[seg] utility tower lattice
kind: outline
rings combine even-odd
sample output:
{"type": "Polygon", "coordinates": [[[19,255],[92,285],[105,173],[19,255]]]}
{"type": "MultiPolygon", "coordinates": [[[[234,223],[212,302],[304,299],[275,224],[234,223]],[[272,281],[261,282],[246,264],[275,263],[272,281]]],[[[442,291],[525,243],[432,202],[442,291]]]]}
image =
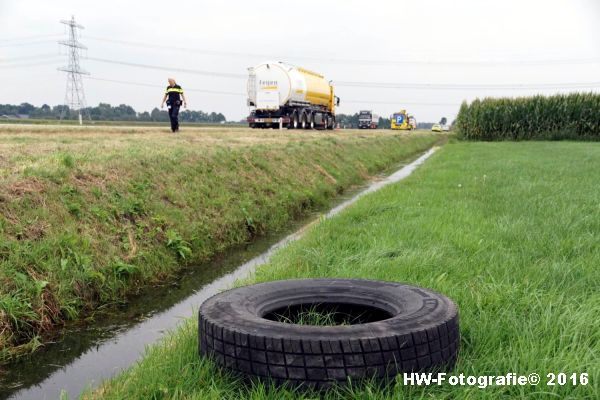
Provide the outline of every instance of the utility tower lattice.
{"type": "MultiPolygon", "coordinates": [[[[86,107],[85,93],[83,88],[82,75],[90,75],[89,72],[82,70],[80,66],[80,59],[82,50],[87,50],[87,47],[81,44],[78,39],[79,35],[78,29],[85,29],[82,25],[76,23],[74,16],[69,20],[61,20],[60,22],[68,27],[68,39],[63,41],[59,41],[59,44],[67,47],[68,63],[66,67],[59,68],[59,70],[67,73],[66,91],[64,105],[70,109],[78,111],[79,119],[79,123],[82,124],[82,112],[86,107]]],[[[60,120],[64,118],[67,108],[65,107],[61,112],[60,120]]],[[[88,112],[87,118],[91,119],[88,112]]]]}

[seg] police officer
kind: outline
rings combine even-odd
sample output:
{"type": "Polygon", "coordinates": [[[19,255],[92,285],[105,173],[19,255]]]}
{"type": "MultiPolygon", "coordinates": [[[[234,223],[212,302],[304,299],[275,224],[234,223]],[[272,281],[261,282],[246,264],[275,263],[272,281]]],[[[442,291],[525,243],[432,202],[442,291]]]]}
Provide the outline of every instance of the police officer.
{"type": "Polygon", "coordinates": [[[176,81],[172,78],[168,78],[168,85],[161,103],[161,108],[163,108],[166,100],[171,126],[172,133],[179,132],[179,125],[178,118],[179,110],[183,99],[183,106],[187,109],[187,103],[181,86],[177,85],[176,81]]]}

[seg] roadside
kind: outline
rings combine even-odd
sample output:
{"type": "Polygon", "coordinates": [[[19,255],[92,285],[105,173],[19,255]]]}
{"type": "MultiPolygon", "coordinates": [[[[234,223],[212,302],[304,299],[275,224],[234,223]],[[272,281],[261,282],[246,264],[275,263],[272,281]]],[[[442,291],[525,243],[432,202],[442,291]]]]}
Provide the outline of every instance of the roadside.
{"type": "MultiPolygon", "coordinates": [[[[403,386],[401,379],[389,390],[371,386],[329,393],[328,398],[508,398],[532,396],[536,398],[599,398],[600,371],[596,356],[600,353],[600,278],[597,266],[600,255],[600,212],[598,208],[600,169],[600,146],[588,143],[553,142],[503,143],[462,143],[447,144],[407,180],[365,197],[337,217],[324,221],[308,232],[304,238],[280,251],[246,283],[305,277],[339,277],[393,280],[424,286],[448,295],[460,306],[462,347],[454,374],[477,375],[538,374],[543,378],[539,386],[493,386],[481,389],[476,386],[403,386]],[[547,386],[549,373],[589,373],[589,383],[547,386]]],[[[87,399],[154,398],[202,399],[206,398],[253,399],[311,398],[311,394],[302,394],[260,385],[245,386],[197,355],[197,321],[190,319],[160,343],[150,348],[141,362],[95,391],[83,395],[87,399]]]]}

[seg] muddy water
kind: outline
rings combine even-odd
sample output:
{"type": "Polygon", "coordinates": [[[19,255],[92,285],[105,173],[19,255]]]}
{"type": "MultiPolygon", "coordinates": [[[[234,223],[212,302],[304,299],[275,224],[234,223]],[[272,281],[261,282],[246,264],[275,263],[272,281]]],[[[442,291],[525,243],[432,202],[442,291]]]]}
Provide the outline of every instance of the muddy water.
{"type": "MultiPolygon", "coordinates": [[[[63,391],[71,398],[75,398],[87,387],[96,387],[101,381],[113,376],[139,359],[147,345],[154,343],[168,330],[174,328],[182,318],[190,317],[204,300],[222,290],[230,287],[238,279],[246,277],[258,266],[265,263],[276,250],[301,237],[308,226],[318,219],[317,214],[291,227],[290,234],[286,236],[270,236],[262,238],[247,246],[234,249],[227,254],[190,270],[168,286],[154,288],[135,299],[120,312],[113,312],[102,317],[102,322],[86,323],[85,327],[75,325],[58,341],[29,359],[24,359],[9,366],[0,376],[0,399],[58,399],[63,391]]],[[[432,148],[414,161],[395,172],[339,199],[340,203],[325,214],[327,218],[335,215],[365,195],[407,177],[436,150],[432,148]]]]}

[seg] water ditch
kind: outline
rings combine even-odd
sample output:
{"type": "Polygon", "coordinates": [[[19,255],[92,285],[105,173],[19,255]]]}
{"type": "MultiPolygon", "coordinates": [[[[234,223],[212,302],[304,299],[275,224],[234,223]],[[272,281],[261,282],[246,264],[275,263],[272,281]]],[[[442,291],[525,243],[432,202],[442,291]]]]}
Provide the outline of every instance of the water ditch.
{"type": "Polygon", "coordinates": [[[147,346],[157,341],[166,331],[174,328],[181,319],[190,317],[204,300],[222,290],[230,287],[238,279],[247,277],[258,266],[266,263],[274,252],[302,236],[306,229],[322,217],[328,218],[337,214],[364,196],[405,178],[435,152],[434,147],[410,163],[386,176],[380,176],[366,185],[345,193],[337,199],[337,205],[325,213],[317,212],[291,225],[288,232],[263,237],[247,245],[235,248],[203,265],[188,269],[174,281],[164,286],[152,288],[134,299],[121,310],[103,315],[101,321],[73,324],[59,340],[33,355],[12,364],[0,376],[0,399],[59,399],[62,391],[74,399],[87,387],[95,387],[104,380],[117,374],[140,358],[147,346]]]}

